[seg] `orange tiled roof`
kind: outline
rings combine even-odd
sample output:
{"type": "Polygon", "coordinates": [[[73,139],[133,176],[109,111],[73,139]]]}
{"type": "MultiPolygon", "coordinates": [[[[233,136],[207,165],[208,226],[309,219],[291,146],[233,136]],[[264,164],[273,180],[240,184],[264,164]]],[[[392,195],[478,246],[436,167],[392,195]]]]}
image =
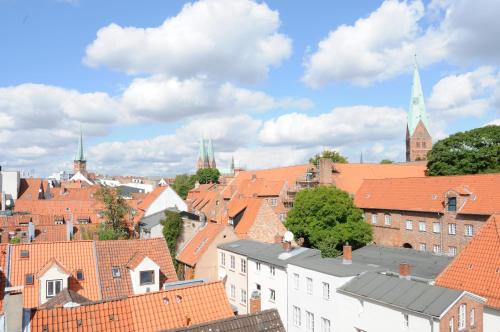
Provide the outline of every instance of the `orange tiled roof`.
{"type": "Polygon", "coordinates": [[[203,229],[199,230],[195,235],[186,245],[178,255],[177,260],[190,266],[194,267],[199,259],[203,254],[215,238],[224,228],[224,226],[216,223],[208,222],[203,229]]]}
{"type": "Polygon", "coordinates": [[[336,163],[334,165],[335,172],[332,175],[332,180],[336,187],[352,194],[356,193],[365,179],[403,178],[410,177],[425,177],[426,164],[388,164],[350,163],[346,164],[336,163]]]}
{"type": "Polygon", "coordinates": [[[92,300],[99,300],[100,296],[97,279],[96,262],[93,252],[94,245],[92,241],[67,241],[63,242],[47,242],[19,244],[10,246],[10,274],[9,279],[12,286],[25,286],[23,290],[24,307],[29,308],[39,306],[39,283],[35,281],[33,285],[25,285],[25,275],[30,274],[35,274],[43,268],[50,260],[55,259],[69,271],[74,275],[69,278],[69,288],[77,292],[83,296],[92,300]],[[77,270],[83,270],[85,276],[84,280],[78,281],[74,276],[77,270]],[[29,250],[29,257],[25,258],[20,257],[20,250],[29,250]]]}
{"type": "Polygon", "coordinates": [[[69,331],[91,331],[95,332],[106,331],[153,331],[176,328],[194,324],[216,320],[233,316],[233,312],[225,294],[224,288],[221,282],[212,282],[164,291],[143,294],[106,302],[86,305],[70,308],[41,309],[35,312],[31,321],[31,331],[43,331],[46,326],[50,332],[69,331]]]}
{"type": "Polygon", "coordinates": [[[247,234],[256,218],[257,214],[263,203],[263,199],[259,198],[233,198],[228,205],[229,217],[234,218],[235,216],[243,211],[243,215],[239,221],[235,228],[235,233],[238,235],[243,235],[247,234]]]}
{"type": "Polygon", "coordinates": [[[39,192],[41,185],[43,192],[47,187],[47,181],[39,178],[21,178],[19,185],[19,191],[18,200],[37,200],[39,196],[39,192]]]}
{"type": "Polygon", "coordinates": [[[8,244],[0,244],[0,270],[1,268],[0,275],[0,314],[4,313],[3,312],[3,309],[4,291],[6,284],[6,278],[5,274],[6,270],[6,264],[7,248],[8,244]]]}
{"type": "Polygon", "coordinates": [[[444,210],[445,194],[451,189],[462,188],[469,193],[463,206],[457,212],[465,214],[491,214],[500,212],[500,173],[495,174],[472,175],[454,176],[438,176],[418,178],[385,179],[375,180],[365,180],[355,196],[355,204],[361,208],[388,209],[395,210],[441,212],[444,210]]]}
{"type": "Polygon", "coordinates": [[[165,282],[177,281],[177,276],[173,264],[165,239],[163,237],[159,238],[134,240],[96,241],[96,249],[101,289],[104,300],[120,296],[125,296],[133,294],[131,282],[128,271],[126,266],[133,257],[139,253],[148,257],[160,266],[160,286],[165,282]],[[112,267],[120,267],[121,278],[113,278],[112,273],[112,267]]]}
{"type": "Polygon", "coordinates": [[[500,215],[493,215],[460,253],[436,279],[436,285],[443,287],[465,290],[487,298],[486,305],[500,310],[500,215]]]}
{"type": "Polygon", "coordinates": [[[167,187],[168,186],[163,186],[165,187],[157,187],[151,192],[146,195],[142,200],[140,204],[138,204],[138,208],[142,210],[146,211],[149,207],[161,194],[167,187]]]}

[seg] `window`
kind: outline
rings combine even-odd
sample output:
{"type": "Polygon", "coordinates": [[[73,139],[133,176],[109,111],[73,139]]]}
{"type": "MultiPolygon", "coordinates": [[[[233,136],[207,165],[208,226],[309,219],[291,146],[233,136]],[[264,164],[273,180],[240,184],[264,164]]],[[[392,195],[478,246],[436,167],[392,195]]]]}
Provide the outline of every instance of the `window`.
{"type": "Polygon", "coordinates": [[[61,291],[62,287],[62,280],[58,279],[59,280],[48,280],[46,283],[46,298],[53,297],[59,293],[61,291]]]}
{"type": "Polygon", "coordinates": [[[29,251],[27,250],[20,250],[20,257],[23,258],[29,258],[29,251]]]}
{"type": "Polygon", "coordinates": [[[327,319],[322,317],[321,320],[321,332],[330,332],[331,328],[330,320],[327,319]]]}
{"type": "Polygon", "coordinates": [[[235,268],[235,258],[232,254],[230,257],[230,268],[234,270],[235,268]]]}
{"type": "Polygon", "coordinates": [[[152,270],[148,270],[150,271],[140,271],[140,285],[143,285],[154,284],[154,271],[152,270]]]}
{"type": "Polygon", "coordinates": [[[241,273],[246,273],[247,268],[246,267],[247,262],[246,261],[244,258],[241,258],[240,263],[240,267],[241,273]]]}
{"type": "Polygon", "coordinates": [[[279,216],[280,221],[283,222],[286,220],[286,214],[284,213],[280,213],[279,216]]]}
{"type": "Polygon", "coordinates": [[[457,252],[457,247],[453,246],[450,246],[448,252],[449,256],[456,256],[457,252]]]}
{"type": "Polygon", "coordinates": [[[426,223],[424,221],[420,221],[419,224],[419,231],[422,232],[426,232],[426,223]]]}
{"type": "Polygon", "coordinates": [[[312,295],[313,289],[313,282],[312,278],[308,278],[310,277],[306,278],[306,286],[307,294],[312,295]]]}
{"type": "Polygon", "coordinates": [[[449,224],[448,225],[448,234],[452,235],[456,235],[456,224],[452,223],[451,223],[449,224]]]}
{"type": "Polygon", "coordinates": [[[465,236],[473,236],[474,232],[473,227],[473,225],[466,224],[465,227],[465,236]]]}
{"type": "Polygon", "coordinates": [[[449,212],[456,212],[457,206],[457,198],[455,197],[448,197],[447,207],[449,212]]]}
{"type": "Polygon", "coordinates": [[[441,231],[441,226],[439,222],[434,222],[433,225],[433,232],[436,233],[440,233],[441,231]]]}
{"type": "Polygon", "coordinates": [[[269,289],[269,300],[272,302],[274,302],[276,297],[275,290],[273,289],[269,289]]]}
{"type": "Polygon", "coordinates": [[[112,277],[115,278],[119,278],[121,277],[121,273],[119,267],[112,267],[112,277]]]}
{"type": "Polygon", "coordinates": [[[406,220],[406,230],[413,230],[413,224],[411,220],[406,220]]]}
{"type": "Polygon", "coordinates": [[[314,314],[310,312],[306,311],[306,331],[311,332],[315,331],[314,330],[314,314]]]}
{"type": "Polygon", "coordinates": [[[433,251],[436,255],[437,254],[441,253],[441,246],[439,245],[434,245],[433,247],[433,251]]]}
{"type": "Polygon", "coordinates": [[[293,276],[294,285],[294,289],[298,290],[299,288],[299,274],[294,273],[293,276]]]}
{"type": "Polygon", "coordinates": [[[270,197],[269,202],[271,206],[276,206],[277,204],[277,198],[271,198],[270,197]]]}
{"type": "Polygon", "coordinates": [[[426,143],[427,142],[423,141],[420,143],[422,144],[422,148],[426,148],[426,143]]]}
{"type": "Polygon", "coordinates": [[[225,266],[226,265],[225,254],[224,252],[221,252],[221,266],[225,266]]]}
{"type": "Polygon", "coordinates": [[[473,326],[475,325],[475,310],[473,307],[470,312],[470,325],[473,326]]]}
{"type": "Polygon", "coordinates": [[[408,328],[409,326],[409,318],[408,314],[403,314],[403,328],[408,328]]]}
{"type": "Polygon", "coordinates": [[[275,276],[275,266],[272,266],[271,264],[270,269],[270,275],[275,276]]]}
{"type": "Polygon", "coordinates": [[[80,280],[84,280],[84,274],[82,270],[77,270],[76,275],[76,279],[82,281],[80,280]]]}
{"type": "Polygon", "coordinates": [[[256,286],[256,290],[260,291],[261,289],[261,285],[257,283],[254,285],[256,286]]]}
{"type": "Polygon", "coordinates": [[[464,329],[466,326],[466,304],[462,304],[459,306],[458,323],[459,323],[458,326],[459,329],[464,329]]]}
{"type": "Polygon", "coordinates": [[[293,321],[295,326],[300,327],[301,325],[301,309],[299,307],[295,306],[293,306],[293,321]]]}
{"type": "Polygon", "coordinates": [[[329,283],[323,282],[323,299],[328,300],[330,299],[330,290],[329,283]]]}
{"type": "Polygon", "coordinates": [[[235,285],[231,284],[230,287],[230,297],[231,299],[235,299],[236,289],[235,285]]]}
{"type": "Polygon", "coordinates": [[[372,224],[377,224],[377,214],[372,214],[371,216],[371,220],[372,224]]]}
{"type": "Polygon", "coordinates": [[[416,147],[419,148],[420,148],[420,141],[417,141],[416,143],[416,147]]]}
{"type": "Polygon", "coordinates": [[[261,263],[260,262],[256,262],[256,270],[259,271],[261,270],[261,263]]]}
{"type": "Polygon", "coordinates": [[[389,214],[385,214],[384,217],[384,224],[387,225],[391,225],[391,215],[389,214]]]}
{"type": "Polygon", "coordinates": [[[420,243],[419,247],[420,251],[426,252],[424,251],[428,250],[426,248],[426,243],[420,243]]]}
{"type": "Polygon", "coordinates": [[[25,284],[28,285],[33,285],[34,283],[34,275],[32,274],[26,274],[25,277],[25,284]]]}
{"type": "Polygon", "coordinates": [[[241,293],[241,302],[242,304],[246,304],[247,302],[247,294],[246,290],[243,290],[242,288],[241,293]]]}
{"type": "Polygon", "coordinates": [[[451,319],[450,317],[449,324],[449,332],[454,332],[454,317],[452,317],[451,319]]]}

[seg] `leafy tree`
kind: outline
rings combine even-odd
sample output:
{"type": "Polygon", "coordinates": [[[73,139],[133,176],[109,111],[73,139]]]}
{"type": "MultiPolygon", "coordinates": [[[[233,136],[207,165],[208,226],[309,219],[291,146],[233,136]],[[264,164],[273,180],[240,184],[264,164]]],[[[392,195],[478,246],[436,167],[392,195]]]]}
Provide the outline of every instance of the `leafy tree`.
{"type": "Polygon", "coordinates": [[[178,264],[175,258],[176,254],[178,240],[182,233],[183,227],[183,223],[182,218],[179,213],[172,211],[165,210],[165,218],[160,222],[163,227],[162,233],[166,241],[173,261],[176,269],[178,264]]]}
{"type": "Polygon", "coordinates": [[[129,236],[125,229],[114,229],[111,224],[105,223],[101,223],[103,224],[99,225],[98,232],[98,238],[103,241],[106,240],[114,240],[125,239],[129,236]]]}
{"type": "Polygon", "coordinates": [[[329,257],[338,255],[344,243],[348,242],[355,248],[362,247],[372,240],[372,233],[371,226],[364,221],[362,215],[362,211],[355,206],[351,197],[345,192],[332,186],[319,186],[314,188],[303,190],[298,192],[293,207],[288,214],[285,225],[290,231],[294,233],[296,238],[303,238],[305,246],[316,248],[321,250],[323,256],[329,257]]]}
{"type": "Polygon", "coordinates": [[[96,192],[95,196],[102,202],[104,207],[101,211],[105,219],[105,223],[111,226],[112,230],[117,234],[121,234],[127,231],[127,227],[126,222],[124,218],[126,214],[130,211],[130,208],[122,197],[120,197],[118,190],[108,187],[102,187],[96,192]]]}
{"type": "Polygon", "coordinates": [[[325,158],[330,159],[334,162],[337,163],[348,163],[348,159],[340,154],[339,152],[332,150],[325,150],[320,154],[316,154],[314,157],[310,158],[309,163],[314,165],[318,165],[318,163],[321,158],[325,158]]]}
{"type": "Polygon", "coordinates": [[[189,191],[190,190],[194,188],[196,180],[196,176],[194,175],[182,174],[176,176],[172,185],[172,187],[182,199],[186,199],[187,195],[189,191]]]}
{"type": "Polygon", "coordinates": [[[395,162],[393,161],[388,159],[384,159],[380,161],[380,164],[392,164],[395,162]]]}
{"type": "Polygon", "coordinates": [[[19,237],[15,236],[13,237],[9,240],[10,245],[11,244],[18,244],[22,241],[21,240],[19,237]]]}
{"type": "Polygon", "coordinates": [[[500,126],[496,125],[491,125],[464,132],[457,133],[435,143],[428,155],[427,171],[426,172],[428,176],[443,175],[452,175],[500,172],[500,126]]]}
{"type": "Polygon", "coordinates": [[[201,184],[214,183],[218,183],[219,177],[220,177],[220,173],[218,169],[212,168],[206,168],[204,169],[200,169],[196,172],[195,177],[196,180],[201,184]]]}

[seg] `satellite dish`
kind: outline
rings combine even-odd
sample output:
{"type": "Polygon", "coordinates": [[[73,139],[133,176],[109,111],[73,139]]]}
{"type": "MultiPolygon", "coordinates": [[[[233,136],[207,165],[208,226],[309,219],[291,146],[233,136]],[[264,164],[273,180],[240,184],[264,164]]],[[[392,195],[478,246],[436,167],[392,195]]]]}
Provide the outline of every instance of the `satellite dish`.
{"type": "Polygon", "coordinates": [[[284,238],[283,236],[285,242],[289,242],[293,241],[294,237],[293,233],[289,231],[287,231],[286,233],[285,231],[284,238]]]}
{"type": "Polygon", "coordinates": [[[6,201],[6,206],[11,206],[11,201],[12,200],[8,199],[6,201]]]}

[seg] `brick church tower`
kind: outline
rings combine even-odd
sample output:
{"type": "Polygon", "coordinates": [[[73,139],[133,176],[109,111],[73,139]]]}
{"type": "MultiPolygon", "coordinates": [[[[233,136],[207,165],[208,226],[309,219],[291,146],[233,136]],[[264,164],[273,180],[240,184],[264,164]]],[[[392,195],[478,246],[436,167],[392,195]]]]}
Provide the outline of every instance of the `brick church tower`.
{"type": "Polygon", "coordinates": [[[432,149],[432,139],[428,130],[428,120],[425,107],[423,94],[417,64],[415,60],[413,77],[412,90],[407,122],[406,141],[406,161],[409,162],[423,160],[427,160],[427,153],[432,149]]]}
{"type": "Polygon", "coordinates": [[[83,174],[84,175],[86,175],[86,161],[84,156],[83,147],[83,136],[81,128],[80,131],[80,135],[79,139],[78,146],[74,159],[73,165],[73,169],[75,174],[79,172],[83,174]]]}

